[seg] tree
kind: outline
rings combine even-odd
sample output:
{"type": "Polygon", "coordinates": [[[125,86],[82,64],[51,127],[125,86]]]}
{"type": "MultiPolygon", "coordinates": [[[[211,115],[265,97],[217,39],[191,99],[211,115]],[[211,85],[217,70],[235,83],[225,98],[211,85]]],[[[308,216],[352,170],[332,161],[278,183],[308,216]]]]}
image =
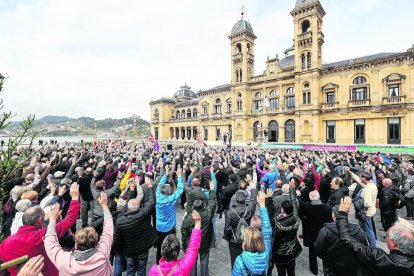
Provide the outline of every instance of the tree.
{"type": "MultiPolygon", "coordinates": [[[[35,117],[34,115],[28,115],[27,118],[20,122],[20,128],[18,132],[5,143],[5,145],[0,147],[0,210],[2,210],[3,200],[8,196],[10,191],[7,189],[7,185],[12,179],[16,177],[20,169],[37,154],[38,150],[36,150],[32,147],[33,141],[38,135],[38,132],[34,131],[33,128],[35,117]]],[[[10,123],[15,114],[10,111],[4,111],[3,99],[0,98],[0,131],[4,130],[10,123]]],[[[2,91],[3,85],[6,78],[0,74],[0,94],[2,91]]]]}

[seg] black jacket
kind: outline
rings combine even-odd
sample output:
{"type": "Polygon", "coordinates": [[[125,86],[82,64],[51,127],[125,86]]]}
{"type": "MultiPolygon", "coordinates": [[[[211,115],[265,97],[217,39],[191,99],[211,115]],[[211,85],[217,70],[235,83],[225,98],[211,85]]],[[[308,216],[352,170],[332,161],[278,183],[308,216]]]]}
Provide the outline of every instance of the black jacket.
{"type": "Polygon", "coordinates": [[[83,200],[86,201],[92,201],[93,199],[93,198],[90,186],[91,182],[93,177],[92,174],[86,174],[83,176],[78,178],[79,192],[82,197],[83,200]]]}
{"type": "Polygon", "coordinates": [[[333,189],[333,191],[330,196],[327,204],[332,207],[336,206],[334,205],[339,205],[342,198],[343,198],[349,194],[349,189],[346,187],[342,187],[334,191],[333,189]]]}
{"type": "MultiPolygon", "coordinates": [[[[200,253],[204,253],[209,251],[213,244],[214,238],[214,229],[212,219],[215,213],[215,209],[217,204],[216,192],[210,190],[209,195],[208,205],[200,212],[201,222],[201,226],[202,234],[201,243],[199,251],[200,253]]],[[[195,224],[192,218],[191,211],[185,217],[182,224],[181,229],[182,239],[182,243],[184,251],[185,252],[187,248],[189,243],[192,230],[194,228],[195,224]]]]}
{"type": "MultiPolygon", "coordinates": [[[[314,244],[316,253],[323,261],[325,269],[329,270],[334,276],[344,276],[353,275],[358,276],[367,274],[365,267],[357,258],[355,253],[344,245],[340,240],[338,230],[335,222],[327,223],[320,231],[314,244]]],[[[356,224],[349,224],[350,234],[352,238],[364,245],[369,246],[365,232],[356,224]]]]}
{"type": "Polygon", "coordinates": [[[257,200],[257,189],[251,189],[251,201],[249,205],[243,205],[236,203],[236,206],[230,208],[225,219],[224,236],[223,238],[231,242],[235,242],[233,233],[235,235],[240,218],[244,218],[249,226],[252,218],[255,212],[257,200]]]}
{"type": "Polygon", "coordinates": [[[348,219],[348,214],[344,212],[340,212],[336,222],[340,237],[341,242],[351,249],[359,260],[366,265],[370,265],[374,271],[374,275],[384,276],[393,275],[405,276],[406,275],[414,275],[414,255],[409,256],[404,254],[399,251],[391,251],[388,255],[384,250],[377,248],[374,249],[354,239],[350,234],[348,219]]]}
{"type": "Polygon", "coordinates": [[[325,175],[327,176],[322,177],[319,188],[320,198],[321,201],[325,204],[327,204],[328,201],[331,193],[331,188],[330,184],[332,179],[329,175],[325,175]]]}
{"type": "Polygon", "coordinates": [[[383,214],[389,214],[394,213],[399,206],[398,204],[400,200],[403,200],[403,197],[400,191],[396,186],[393,185],[389,187],[383,187],[381,188],[382,192],[380,193],[379,194],[379,207],[382,215],[383,214]]]}
{"type": "Polygon", "coordinates": [[[303,234],[303,240],[304,246],[308,247],[312,246],[316,239],[320,230],[324,227],[325,223],[332,222],[332,208],[328,205],[324,204],[320,201],[316,202],[312,202],[306,203],[301,206],[299,210],[299,216],[302,220],[303,234]]]}
{"type": "Polygon", "coordinates": [[[234,183],[231,183],[223,189],[222,202],[223,209],[229,209],[230,202],[232,197],[238,190],[239,189],[238,184],[234,183]]]}
{"type": "Polygon", "coordinates": [[[275,212],[272,200],[266,201],[266,206],[268,210],[270,220],[275,220],[273,234],[272,256],[273,262],[277,264],[285,264],[295,259],[299,256],[302,251],[302,248],[299,241],[297,237],[297,233],[300,225],[300,220],[298,216],[298,210],[296,200],[296,192],[295,188],[290,188],[289,195],[290,193],[290,199],[294,207],[294,213],[285,217],[275,216],[275,212]]]}
{"type": "Polygon", "coordinates": [[[123,252],[127,256],[136,256],[144,253],[152,247],[158,240],[158,234],[152,226],[151,223],[150,216],[155,206],[155,193],[153,188],[148,188],[148,201],[143,208],[139,208],[138,210],[126,213],[117,219],[115,227],[114,244],[114,250],[117,252],[123,252]]]}

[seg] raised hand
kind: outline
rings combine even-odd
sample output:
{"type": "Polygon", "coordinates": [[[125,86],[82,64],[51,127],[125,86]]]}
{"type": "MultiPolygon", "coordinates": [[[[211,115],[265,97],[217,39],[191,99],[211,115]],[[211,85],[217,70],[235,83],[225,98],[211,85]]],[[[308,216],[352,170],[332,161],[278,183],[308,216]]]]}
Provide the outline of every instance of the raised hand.
{"type": "Polygon", "coordinates": [[[107,209],[107,194],[105,192],[101,192],[99,196],[98,200],[103,209],[105,209],[105,206],[107,209]]]}
{"type": "Polygon", "coordinates": [[[54,223],[55,225],[57,221],[60,217],[61,212],[60,211],[60,205],[57,203],[55,203],[51,208],[51,210],[49,216],[49,223],[54,223]]]}
{"type": "Polygon", "coordinates": [[[72,184],[70,189],[70,193],[72,200],[78,200],[79,198],[79,185],[75,182],[73,183],[72,184]]]}
{"type": "Polygon", "coordinates": [[[347,196],[343,198],[342,197],[339,209],[339,211],[343,211],[344,212],[349,213],[351,208],[352,203],[352,199],[349,197],[347,196]]]}
{"type": "Polygon", "coordinates": [[[63,185],[59,187],[58,194],[59,196],[63,196],[66,191],[66,185],[63,185]]]}
{"type": "Polygon", "coordinates": [[[257,201],[260,207],[265,207],[265,203],[266,197],[265,193],[263,191],[259,191],[257,198],[257,201]]]}

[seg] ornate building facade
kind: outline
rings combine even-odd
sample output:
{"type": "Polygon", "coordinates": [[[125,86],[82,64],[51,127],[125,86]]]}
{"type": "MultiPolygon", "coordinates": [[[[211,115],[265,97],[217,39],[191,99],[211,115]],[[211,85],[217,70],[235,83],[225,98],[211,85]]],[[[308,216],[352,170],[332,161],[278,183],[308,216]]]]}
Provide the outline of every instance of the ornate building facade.
{"type": "Polygon", "coordinates": [[[250,141],[291,143],[383,144],[414,144],[414,73],[414,46],[403,53],[383,53],[327,64],[323,63],[323,46],[324,42],[323,23],[325,12],[319,0],[298,0],[291,13],[294,23],[294,46],[285,51],[285,57],[281,59],[277,57],[267,59],[264,74],[254,75],[255,49],[255,36],[251,24],[242,18],[235,24],[229,36],[231,47],[231,83],[195,93],[186,84],[170,98],[164,98],[151,102],[151,131],[158,140],[194,140],[198,131],[207,142],[221,140],[224,132],[230,133],[234,141],[246,142],[250,141]]]}

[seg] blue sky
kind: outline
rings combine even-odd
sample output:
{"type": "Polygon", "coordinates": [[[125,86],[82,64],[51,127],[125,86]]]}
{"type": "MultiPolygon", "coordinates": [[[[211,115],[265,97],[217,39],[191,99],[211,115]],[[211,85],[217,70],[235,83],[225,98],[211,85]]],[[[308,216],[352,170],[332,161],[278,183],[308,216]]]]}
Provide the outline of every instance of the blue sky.
{"type": "MultiPolygon", "coordinates": [[[[230,82],[230,52],[228,35],[233,25],[240,17],[241,4],[245,5],[245,18],[250,21],[257,37],[255,48],[255,74],[261,74],[265,68],[266,57],[283,56],[284,50],[293,44],[293,22],[290,12],[297,0],[204,0],[154,1],[132,0],[113,1],[101,0],[23,0],[0,0],[0,38],[0,73],[8,77],[3,95],[6,109],[16,112],[19,119],[29,114],[35,114],[39,117],[47,115],[88,116],[98,118],[119,118],[137,114],[144,118],[149,119],[149,100],[171,96],[186,81],[195,92],[230,82]]],[[[323,62],[330,62],[383,52],[404,52],[414,43],[412,32],[414,0],[320,0],[326,12],[323,28],[325,38],[323,62]]]]}

